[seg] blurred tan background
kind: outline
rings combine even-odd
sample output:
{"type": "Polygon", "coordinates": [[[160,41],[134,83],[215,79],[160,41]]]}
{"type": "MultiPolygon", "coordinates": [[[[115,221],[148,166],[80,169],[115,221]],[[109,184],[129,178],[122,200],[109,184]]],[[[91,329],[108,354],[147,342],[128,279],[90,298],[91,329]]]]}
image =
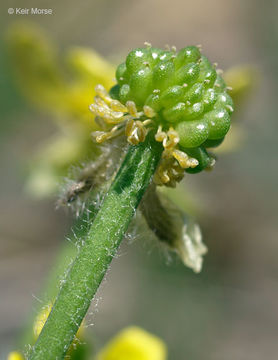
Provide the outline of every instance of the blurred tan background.
{"type": "MultiPolygon", "coordinates": [[[[62,50],[71,45],[90,46],[112,61],[118,62],[130,48],[142,46],[145,40],[156,46],[175,45],[179,48],[189,44],[202,44],[205,53],[224,70],[233,65],[252,63],[260,72],[260,81],[239,113],[244,139],[236,151],[221,155],[214,171],[196,176],[187,175],[182,185],[197,194],[202,209],[199,219],[209,251],[201,275],[196,275],[176,261],[168,265],[160,252],[145,239],[148,235],[143,233],[132,245],[123,244],[118,258],[113,262],[106,281],[98,295],[99,301],[92,308],[93,314],[87,318],[96,343],[101,345],[121,328],[130,324],[139,325],[163,338],[169,347],[169,360],[227,360],[242,359],[247,360],[278,359],[278,260],[277,191],[278,171],[277,148],[278,121],[277,116],[278,5],[276,1],[243,0],[194,0],[139,0],[49,1],[5,0],[1,2],[0,28],[2,36],[13,21],[22,20],[37,22],[56,39],[62,50]],[[53,15],[38,16],[8,15],[8,7],[33,7],[53,8],[53,15]]],[[[55,212],[55,198],[36,202],[23,192],[25,169],[24,165],[44,139],[55,131],[48,115],[33,108],[21,95],[14,83],[2,38],[1,51],[0,100],[1,104],[0,145],[1,200],[0,205],[0,355],[4,359],[7,351],[11,348],[38,296],[42,285],[70,225],[70,218],[61,210],[55,212]]]]}

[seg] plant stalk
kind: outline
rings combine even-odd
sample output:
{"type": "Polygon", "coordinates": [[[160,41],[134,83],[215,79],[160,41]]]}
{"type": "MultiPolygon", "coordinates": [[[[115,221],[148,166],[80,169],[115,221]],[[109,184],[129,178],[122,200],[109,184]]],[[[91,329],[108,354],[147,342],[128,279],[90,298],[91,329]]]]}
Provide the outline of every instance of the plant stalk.
{"type": "Polygon", "coordinates": [[[82,321],[116,251],[125,233],[137,207],[154,173],[162,153],[162,146],[150,138],[136,146],[130,146],[123,162],[87,234],[82,240],[82,245],[75,260],[71,266],[60,290],[51,312],[28,358],[32,360],[54,360],[63,359],[82,321]]]}

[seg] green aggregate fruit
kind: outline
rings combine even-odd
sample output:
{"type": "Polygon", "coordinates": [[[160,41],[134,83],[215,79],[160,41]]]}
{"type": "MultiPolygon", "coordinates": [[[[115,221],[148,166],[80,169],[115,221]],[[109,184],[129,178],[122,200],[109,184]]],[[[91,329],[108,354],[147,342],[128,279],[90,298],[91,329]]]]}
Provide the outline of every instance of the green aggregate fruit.
{"type": "Polygon", "coordinates": [[[202,163],[198,168],[205,168],[205,165],[210,163],[209,158],[206,154],[206,147],[214,147],[221,143],[230,128],[230,117],[233,110],[233,102],[227,91],[225,82],[215,68],[205,56],[201,54],[197,46],[188,46],[177,52],[173,51],[154,48],[149,46],[145,48],[138,48],[131,51],[128,55],[125,62],[119,65],[116,72],[118,99],[124,104],[130,100],[135,102],[138,111],[142,111],[145,105],[150,107],[157,113],[152,119],[157,125],[161,125],[165,131],[172,126],[177,132],[180,139],[179,144],[180,148],[195,150],[199,158],[202,153],[202,163]],[[203,161],[205,157],[207,161],[203,161]]]}

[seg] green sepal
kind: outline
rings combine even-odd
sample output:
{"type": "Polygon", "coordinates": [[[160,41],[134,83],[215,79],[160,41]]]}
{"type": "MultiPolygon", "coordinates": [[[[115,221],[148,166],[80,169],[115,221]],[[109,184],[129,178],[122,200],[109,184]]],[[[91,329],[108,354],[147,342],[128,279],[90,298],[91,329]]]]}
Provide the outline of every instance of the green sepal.
{"type": "Polygon", "coordinates": [[[194,168],[190,168],[186,169],[186,172],[189,173],[193,174],[198,173],[202,171],[206,168],[211,164],[211,158],[204,147],[202,146],[195,148],[182,148],[182,150],[190,156],[198,160],[199,161],[199,165],[198,166],[194,168]]]}
{"type": "Polygon", "coordinates": [[[219,139],[212,140],[208,139],[203,143],[203,146],[206,148],[214,148],[219,146],[224,141],[225,137],[225,136],[219,139]]]}
{"type": "Polygon", "coordinates": [[[112,99],[119,100],[119,97],[120,85],[117,84],[111,88],[109,92],[109,96],[110,95],[112,99]]]}

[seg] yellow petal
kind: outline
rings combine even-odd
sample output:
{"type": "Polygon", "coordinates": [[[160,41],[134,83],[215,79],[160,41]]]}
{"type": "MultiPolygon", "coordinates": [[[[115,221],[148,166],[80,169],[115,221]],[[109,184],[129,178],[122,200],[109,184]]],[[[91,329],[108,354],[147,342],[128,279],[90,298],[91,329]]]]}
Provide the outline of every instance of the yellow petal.
{"type": "Polygon", "coordinates": [[[52,305],[53,304],[47,304],[47,305],[43,307],[43,308],[40,312],[35,319],[33,327],[33,330],[35,339],[37,339],[48,317],[51,311],[52,305]]]}
{"type": "Polygon", "coordinates": [[[24,358],[22,354],[16,351],[12,351],[14,352],[10,352],[8,355],[8,356],[7,360],[24,360],[24,358]]]}
{"type": "Polygon", "coordinates": [[[163,341],[159,338],[137,327],[129,327],[120,332],[116,337],[111,340],[101,352],[97,355],[97,360],[165,360],[167,355],[167,350],[165,345],[163,341]]]}

